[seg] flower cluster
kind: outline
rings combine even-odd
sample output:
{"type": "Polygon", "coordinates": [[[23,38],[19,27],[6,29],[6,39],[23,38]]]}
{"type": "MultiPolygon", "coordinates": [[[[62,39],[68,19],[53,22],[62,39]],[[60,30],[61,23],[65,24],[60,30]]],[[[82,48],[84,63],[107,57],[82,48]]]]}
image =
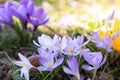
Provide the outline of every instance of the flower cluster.
{"type": "Polygon", "coordinates": [[[48,23],[49,18],[47,13],[46,13],[42,7],[35,7],[34,2],[31,0],[21,0],[20,2],[12,1],[8,1],[4,4],[1,4],[0,7],[0,24],[4,24],[12,26],[14,25],[13,20],[13,16],[14,16],[20,19],[23,24],[23,26],[25,26],[26,28],[27,24],[28,23],[29,23],[33,24],[35,29],[40,25],[42,25],[46,23],[47,21],[48,23]]]}
{"type": "Polygon", "coordinates": [[[112,52],[113,41],[112,40],[111,36],[108,34],[104,35],[103,32],[97,31],[99,32],[92,32],[91,35],[93,41],[98,48],[102,48],[108,51],[108,52],[112,52]]]}
{"type": "MultiPolygon", "coordinates": [[[[35,41],[32,42],[37,46],[38,46],[38,54],[35,54],[35,56],[39,58],[40,64],[40,66],[36,67],[35,68],[39,70],[40,72],[43,71],[52,71],[58,67],[62,67],[64,72],[68,74],[74,75],[78,80],[83,80],[82,76],[80,76],[80,72],[79,69],[80,65],[79,65],[81,57],[83,56],[84,60],[89,63],[93,67],[86,65],[82,65],[83,69],[88,70],[96,70],[105,63],[106,59],[106,57],[104,57],[104,60],[101,52],[89,52],[91,51],[87,48],[82,48],[85,46],[89,43],[89,40],[85,42],[84,41],[84,36],[79,36],[75,38],[67,37],[61,37],[55,34],[53,38],[50,37],[50,36],[43,34],[39,37],[38,38],[38,43],[35,41]],[[67,59],[67,63],[68,67],[64,63],[65,58],[67,59]],[[77,60],[79,57],[79,61],[77,60]],[[63,65],[65,66],[61,66],[61,64],[63,65]]],[[[29,78],[28,72],[30,68],[35,67],[33,65],[32,67],[28,60],[23,60],[20,54],[19,55],[20,59],[24,62],[13,61],[15,62],[13,63],[19,66],[23,66],[22,70],[21,68],[21,75],[25,77],[26,80],[29,80],[28,76],[29,78]],[[24,68],[25,68],[24,70],[23,72],[23,67],[24,68]],[[30,66],[29,67],[29,68],[26,67],[30,66]],[[27,75],[26,73],[27,71],[27,75]]],[[[89,77],[88,80],[90,80],[89,77]]]]}
{"type": "Polygon", "coordinates": [[[114,50],[112,49],[119,51],[120,51],[120,43],[119,45],[120,37],[120,32],[116,30],[120,27],[116,24],[114,24],[114,28],[116,28],[111,31],[110,30],[102,31],[100,30],[95,32],[91,32],[91,37],[93,42],[95,43],[96,47],[101,48],[107,51],[107,52],[111,52],[114,50]]]}

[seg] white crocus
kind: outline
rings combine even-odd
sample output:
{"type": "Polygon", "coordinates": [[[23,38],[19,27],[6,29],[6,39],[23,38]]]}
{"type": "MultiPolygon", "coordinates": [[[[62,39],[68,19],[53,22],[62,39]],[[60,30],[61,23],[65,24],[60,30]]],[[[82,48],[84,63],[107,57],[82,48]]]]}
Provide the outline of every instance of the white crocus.
{"type": "Polygon", "coordinates": [[[22,67],[20,71],[21,72],[20,75],[22,78],[24,75],[25,79],[25,80],[29,80],[29,70],[33,67],[35,66],[31,65],[30,61],[24,56],[22,54],[18,53],[18,55],[21,61],[13,61],[14,64],[18,66],[22,67]]]}

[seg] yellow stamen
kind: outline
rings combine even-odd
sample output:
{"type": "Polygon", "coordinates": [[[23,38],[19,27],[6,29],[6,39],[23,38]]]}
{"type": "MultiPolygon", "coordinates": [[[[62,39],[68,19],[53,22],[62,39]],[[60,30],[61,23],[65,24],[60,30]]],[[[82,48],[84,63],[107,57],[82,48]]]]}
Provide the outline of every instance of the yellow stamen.
{"type": "Polygon", "coordinates": [[[70,50],[70,53],[73,53],[73,48],[70,48],[69,52],[70,50]]]}
{"type": "Polygon", "coordinates": [[[25,63],[21,63],[24,65],[22,66],[27,66],[27,64],[25,63]]]}
{"type": "Polygon", "coordinates": [[[83,46],[82,49],[85,49],[86,47],[87,46],[83,46]]]}
{"type": "Polygon", "coordinates": [[[61,46],[59,42],[57,47],[58,47],[60,50],[61,46]]]}
{"type": "Polygon", "coordinates": [[[48,63],[48,67],[52,67],[54,65],[50,63],[49,65],[48,63]]]}

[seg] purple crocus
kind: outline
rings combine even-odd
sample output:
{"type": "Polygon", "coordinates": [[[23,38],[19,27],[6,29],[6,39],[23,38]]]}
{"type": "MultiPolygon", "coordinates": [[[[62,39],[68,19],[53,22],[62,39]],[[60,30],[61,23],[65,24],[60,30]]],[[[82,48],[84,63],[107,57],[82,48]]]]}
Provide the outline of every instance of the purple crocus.
{"type": "Polygon", "coordinates": [[[17,3],[12,2],[14,3],[7,1],[9,2],[4,3],[6,4],[1,5],[0,10],[0,23],[7,24],[8,25],[12,25],[13,24],[12,19],[12,15],[13,17],[11,10],[11,8],[10,7],[15,4],[17,3]]]}
{"type": "Polygon", "coordinates": [[[80,80],[79,66],[78,66],[78,63],[75,57],[72,57],[71,60],[67,60],[68,67],[63,66],[63,69],[65,73],[69,74],[74,75],[77,79],[80,80]],[[68,67],[69,67],[69,68],[68,67]]]}
{"type": "Polygon", "coordinates": [[[63,48],[64,50],[67,44],[67,38],[65,36],[62,38],[58,35],[55,34],[53,38],[53,49],[54,51],[58,51],[62,52],[63,50],[63,48]]]}
{"type": "Polygon", "coordinates": [[[31,68],[35,68],[30,62],[28,59],[29,58],[27,58],[21,54],[19,52],[18,54],[19,58],[23,61],[13,61],[14,64],[23,68],[20,69],[21,74],[20,72],[20,76],[23,77],[24,75],[25,79],[25,80],[29,80],[29,71],[31,68]]]}
{"type": "Polygon", "coordinates": [[[55,34],[53,38],[50,37],[50,36],[43,34],[39,37],[38,38],[38,42],[37,44],[34,40],[33,42],[35,45],[44,49],[48,49],[55,52],[57,51],[61,51],[65,48],[67,44],[67,40],[66,37],[61,38],[60,36],[55,34]]]}
{"type": "Polygon", "coordinates": [[[49,18],[47,13],[46,13],[42,7],[38,7],[40,8],[35,8],[32,15],[31,14],[29,18],[30,22],[31,23],[35,26],[35,30],[39,25],[42,25],[48,22],[49,18]]]}
{"type": "Polygon", "coordinates": [[[59,52],[52,52],[54,51],[47,49],[49,48],[44,49],[42,48],[38,48],[38,53],[40,53],[35,55],[39,58],[41,57],[48,58],[49,58],[49,56],[57,57],[59,54],[59,52]]]}
{"type": "Polygon", "coordinates": [[[0,23],[7,24],[7,25],[11,25],[12,23],[12,19],[8,16],[6,11],[4,9],[0,9],[0,23]]]}
{"type": "Polygon", "coordinates": [[[92,39],[93,41],[98,48],[102,48],[106,50],[108,51],[106,52],[112,52],[113,41],[112,43],[111,38],[109,35],[105,35],[107,36],[101,38],[99,34],[99,32],[93,32],[91,33],[92,39]]]}
{"type": "Polygon", "coordinates": [[[33,42],[36,46],[41,47],[45,49],[48,48],[52,48],[52,44],[53,46],[52,42],[52,38],[50,36],[43,34],[42,35],[38,37],[38,42],[37,44],[34,40],[33,42]]]}
{"type": "Polygon", "coordinates": [[[58,59],[55,57],[51,55],[47,58],[43,57],[39,57],[40,61],[40,62],[42,66],[37,67],[38,70],[41,71],[51,71],[60,65],[61,65],[64,59],[64,57],[62,57],[58,59]]]}
{"type": "Polygon", "coordinates": [[[86,45],[89,41],[89,39],[87,42],[83,43],[84,39],[84,36],[77,36],[79,37],[72,39],[70,36],[67,40],[67,45],[63,51],[63,54],[68,55],[76,55],[81,54],[84,50],[82,47],[86,45]]]}
{"type": "Polygon", "coordinates": [[[96,70],[105,63],[106,59],[106,55],[103,59],[102,53],[100,52],[87,52],[89,53],[84,53],[84,56],[83,54],[85,61],[86,61],[91,65],[93,66],[86,65],[86,64],[82,66],[83,68],[84,69],[89,71],[93,69],[96,70]]]}
{"type": "Polygon", "coordinates": [[[30,8],[33,7],[34,3],[33,5],[31,0],[27,0],[29,1],[25,4],[27,5],[21,4],[16,5],[18,6],[12,6],[11,8],[13,15],[19,18],[24,24],[25,25],[26,25],[28,20],[29,20],[28,17],[30,16],[29,13],[31,10],[32,12],[34,8],[30,8]],[[26,11],[30,10],[29,11],[29,12],[26,11]]]}

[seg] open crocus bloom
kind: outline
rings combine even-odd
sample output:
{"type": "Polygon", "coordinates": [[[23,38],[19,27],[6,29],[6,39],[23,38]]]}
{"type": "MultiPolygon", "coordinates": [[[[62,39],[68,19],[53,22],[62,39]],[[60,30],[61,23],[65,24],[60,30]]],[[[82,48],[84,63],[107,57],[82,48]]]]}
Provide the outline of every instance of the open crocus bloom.
{"type": "Polygon", "coordinates": [[[42,35],[38,37],[38,42],[37,44],[34,40],[33,42],[36,46],[40,47],[40,46],[45,49],[49,47],[52,47],[52,40],[50,36],[43,34],[42,35]]]}
{"type": "Polygon", "coordinates": [[[66,47],[67,43],[67,38],[65,36],[62,38],[58,35],[55,34],[53,40],[53,48],[54,46],[53,50],[60,51],[61,51],[66,47]]]}
{"type": "Polygon", "coordinates": [[[49,17],[47,13],[46,13],[42,7],[38,7],[40,8],[35,8],[34,12],[33,13],[30,17],[30,23],[32,23],[35,27],[39,27],[37,26],[42,25],[46,23],[47,21],[48,23],[49,17]]]}
{"type": "Polygon", "coordinates": [[[74,55],[74,56],[79,54],[84,51],[82,47],[86,45],[89,41],[89,39],[87,42],[83,43],[84,41],[84,36],[77,36],[79,37],[72,39],[70,36],[67,40],[67,44],[64,50],[63,49],[63,54],[68,55],[74,55]]]}
{"type": "Polygon", "coordinates": [[[59,54],[58,50],[57,52],[54,52],[50,50],[47,48],[48,49],[38,48],[38,53],[40,53],[35,55],[39,58],[41,57],[48,58],[49,58],[49,56],[57,57],[59,54]]]}
{"type": "Polygon", "coordinates": [[[110,33],[106,34],[108,33],[104,34],[102,33],[104,32],[99,31],[97,32],[93,32],[91,33],[92,39],[96,46],[99,48],[105,49],[107,52],[112,52],[113,40],[112,42],[111,34],[110,33]]]}
{"type": "Polygon", "coordinates": [[[71,60],[67,60],[67,65],[68,63],[69,68],[65,67],[64,65],[63,68],[63,69],[65,73],[70,74],[76,76],[77,79],[80,80],[79,68],[78,63],[75,57],[74,58],[73,56],[71,60]]]}
{"type": "Polygon", "coordinates": [[[87,53],[83,53],[85,54],[83,55],[85,60],[86,61],[91,65],[93,66],[86,65],[86,64],[82,66],[83,68],[84,69],[89,71],[93,69],[97,69],[96,70],[105,63],[106,59],[106,55],[103,59],[102,53],[100,52],[91,52],[87,53]]]}
{"type": "Polygon", "coordinates": [[[21,72],[20,75],[22,78],[24,76],[26,80],[29,80],[29,71],[33,66],[34,68],[33,64],[32,66],[28,59],[24,56],[22,54],[18,53],[18,55],[21,60],[22,61],[13,61],[14,64],[18,66],[22,67],[20,71],[21,72]]]}
{"type": "Polygon", "coordinates": [[[55,60],[55,57],[51,55],[50,56],[46,58],[41,56],[40,58],[39,56],[40,62],[42,65],[43,66],[39,66],[37,69],[40,71],[51,71],[60,65],[61,65],[64,59],[64,57],[58,58],[60,59],[55,60]]]}
{"type": "Polygon", "coordinates": [[[33,42],[35,45],[44,49],[48,49],[52,51],[56,51],[54,52],[58,51],[61,51],[65,48],[67,44],[67,40],[66,37],[63,37],[61,40],[61,37],[55,34],[53,38],[53,40],[50,36],[43,34],[39,37],[38,38],[38,42],[37,44],[34,40],[33,42]]]}

